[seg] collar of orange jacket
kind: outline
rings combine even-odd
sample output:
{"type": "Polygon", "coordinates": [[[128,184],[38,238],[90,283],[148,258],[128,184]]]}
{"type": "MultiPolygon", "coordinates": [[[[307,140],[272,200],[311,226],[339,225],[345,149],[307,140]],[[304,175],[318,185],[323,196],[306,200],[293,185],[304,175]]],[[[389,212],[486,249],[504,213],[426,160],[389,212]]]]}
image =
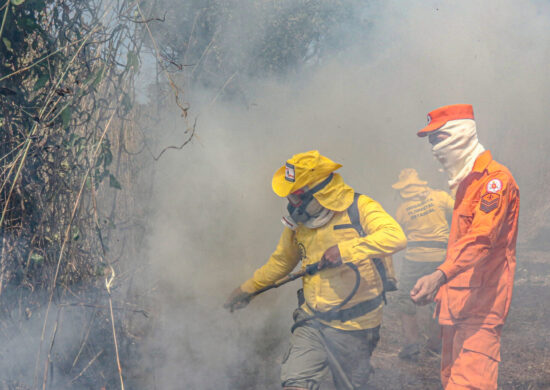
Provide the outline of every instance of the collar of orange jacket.
{"type": "Polygon", "coordinates": [[[493,159],[491,154],[489,150],[487,150],[483,152],[483,153],[479,155],[474,164],[472,171],[475,172],[482,172],[487,168],[489,164],[493,159]]]}

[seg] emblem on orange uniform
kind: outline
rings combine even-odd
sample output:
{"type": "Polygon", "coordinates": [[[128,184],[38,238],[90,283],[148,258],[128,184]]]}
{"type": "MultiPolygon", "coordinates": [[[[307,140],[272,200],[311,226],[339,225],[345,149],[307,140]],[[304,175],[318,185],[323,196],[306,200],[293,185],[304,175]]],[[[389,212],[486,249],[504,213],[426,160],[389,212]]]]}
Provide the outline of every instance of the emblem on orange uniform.
{"type": "Polygon", "coordinates": [[[495,193],[501,190],[502,188],[502,182],[498,179],[494,179],[488,182],[486,189],[488,193],[495,193]]]}
{"type": "Polygon", "coordinates": [[[480,203],[480,210],[486,213],[488,213],[492,211],[498,207],[500,199],[500,195],[495,193],[494,193],[489,192],[482,196],[480,203]]]}

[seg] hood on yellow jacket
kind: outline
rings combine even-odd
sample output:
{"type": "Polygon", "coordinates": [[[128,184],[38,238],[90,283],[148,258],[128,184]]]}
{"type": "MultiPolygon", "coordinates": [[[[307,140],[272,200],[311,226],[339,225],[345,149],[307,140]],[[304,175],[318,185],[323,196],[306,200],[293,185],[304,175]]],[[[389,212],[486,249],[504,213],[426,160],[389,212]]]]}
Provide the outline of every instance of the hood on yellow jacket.
{"type": "Polygon", "coordinates": [[[354,191],[350,186],[345,183],[341,175],[334,173],[331,181],[322,189],[317,192],[313,195],[323,207],[333,211],[344,211],[353,203],[354,191]]]}

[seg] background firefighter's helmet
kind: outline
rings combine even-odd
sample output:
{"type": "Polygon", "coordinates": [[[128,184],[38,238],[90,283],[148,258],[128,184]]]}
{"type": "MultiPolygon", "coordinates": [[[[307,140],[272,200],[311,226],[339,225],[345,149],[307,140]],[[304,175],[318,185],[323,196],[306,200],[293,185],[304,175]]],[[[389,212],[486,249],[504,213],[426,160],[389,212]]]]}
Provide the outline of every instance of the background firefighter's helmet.
{"type": "Polygon", "coordinates": [[[413,168],[404,168],[399,174],[398,181],[392,185],[392,188],[399,190],[403,189],[408,186],[413,185],[419,186],[423,186],[427,185],[427,181],[420,180],[417,171],[413,168]]]}

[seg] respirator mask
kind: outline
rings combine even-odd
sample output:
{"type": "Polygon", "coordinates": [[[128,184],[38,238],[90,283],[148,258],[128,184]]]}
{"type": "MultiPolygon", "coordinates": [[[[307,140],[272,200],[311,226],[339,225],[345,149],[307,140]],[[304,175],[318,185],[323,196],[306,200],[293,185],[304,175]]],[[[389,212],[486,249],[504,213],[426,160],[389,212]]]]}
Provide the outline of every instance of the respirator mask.
{"type": "Polygon", "coordinates": [[[283,224],[293,230],[300,224],[304,224],[307,228],[315,228],[324,225],[332,216],[334,212],[323,207],[313,195],[326,186],[332,180],[333,174],[331,173],[326,179],[314,187],[310,189],[306,186],[288,195],[287,198],[288,202],[287,209],[289,215],[282,218],[283,224]]]}

